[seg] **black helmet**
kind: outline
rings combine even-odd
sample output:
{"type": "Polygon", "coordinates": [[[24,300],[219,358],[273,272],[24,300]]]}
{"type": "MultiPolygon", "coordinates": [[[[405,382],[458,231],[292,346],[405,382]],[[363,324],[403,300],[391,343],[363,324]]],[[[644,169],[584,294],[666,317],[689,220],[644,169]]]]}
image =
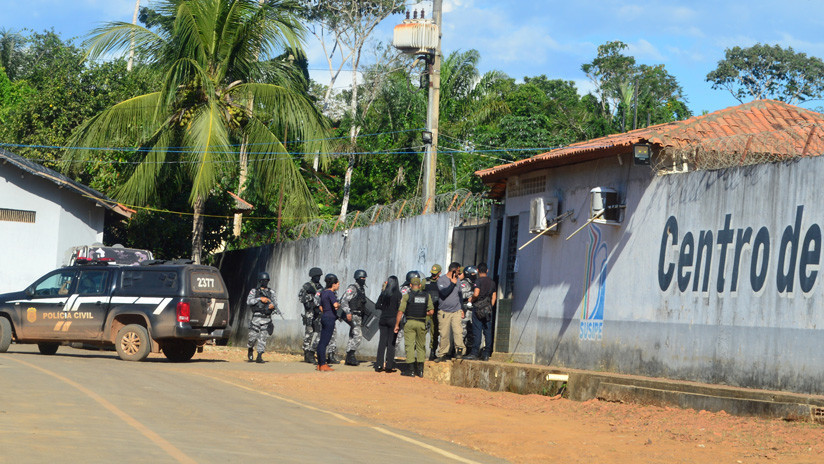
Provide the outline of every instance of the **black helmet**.
{"type": "Polygon", "coordinates": [[[419,277],[417,278],[423,279],[424,276],[423,276],[421,272],[412,270],[414,271],[409,271],[406,275],[406,283],[410,283],[412,278],[419,277]]]}
{"type": "Polygon", "coordinates": [[[473,281],[477,278],[478,274],[478,269],[474,266],[466,266],[468,267],[464,268],[464,273],[469,280],[473,281]]]}
{"type": "Polygon", "coordinates": [[[321,269],[317,267],[314,267],[309,270],[309,276],[312,277],[319,277],[323,274],[321,269]]]}
{"type": "Polygon", "coordinates": [[[269,274],[265,272],[261,272],[258,276],[258,281],[269,281],[270,279],[270,278],[269,274]]]}
{"type": "Polygon", "coordinates": [[[326,287],[329,288],[336,283],[340,282],[339,281],[338,277],[334,274],[330,274],[332,273],[326,275],[324,279],[326,284],[326,287]]]}
{"type": "Polygon", "coordinates": [[[365,270],[359,269],[360,270],[356,270],[354,274],[354,278],[355,280],[364,279],[367,277],[367,274],[365,270]]]}

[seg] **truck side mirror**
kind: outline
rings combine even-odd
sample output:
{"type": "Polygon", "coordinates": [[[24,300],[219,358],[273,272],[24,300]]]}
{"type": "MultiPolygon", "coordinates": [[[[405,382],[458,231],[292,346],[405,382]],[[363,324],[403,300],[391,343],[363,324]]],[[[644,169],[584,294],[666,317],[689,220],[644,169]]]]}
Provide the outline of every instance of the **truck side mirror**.
{"type": "Polygon", "coordinates": [[[34,288],[30,286],[31,287],[26,288],[25,293],[30,298],[34,296],[35,294],[34,288]]]}

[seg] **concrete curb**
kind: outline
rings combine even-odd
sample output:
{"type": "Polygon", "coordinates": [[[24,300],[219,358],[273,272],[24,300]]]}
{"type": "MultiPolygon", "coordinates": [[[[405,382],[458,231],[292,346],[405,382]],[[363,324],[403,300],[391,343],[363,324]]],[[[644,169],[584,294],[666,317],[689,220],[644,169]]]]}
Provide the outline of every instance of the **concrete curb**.
{"type": "Polygon", "coordinates": [[[560,394],[575,401],[585,401],[593,399],[718,412],[723,411],[731,415],[764,417],[798,421],[810,421],[824,423],[824,396],[749,389],[718,385],[599,372],[584,371],[543,366],[487,361],[454,360],[440,363],[426,362],[425,377],[443,384],[496,391],[553,396],[560,394]],[[567,376],[567,381],[560,380],[567,376]]]}

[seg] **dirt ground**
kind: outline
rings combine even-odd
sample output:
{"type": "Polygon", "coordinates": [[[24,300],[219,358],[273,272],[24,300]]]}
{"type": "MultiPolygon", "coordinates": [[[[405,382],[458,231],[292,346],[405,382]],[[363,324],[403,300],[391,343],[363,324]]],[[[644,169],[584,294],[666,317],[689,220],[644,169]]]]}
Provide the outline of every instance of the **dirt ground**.
{"type": "MultiPolygon", "coordinates": [[[[517,463],[561,462],[576,463],[824,463],[824,426],[812,423],[737,417],[722,413],[603,402],[594,400],[583,403],[537,395],[521,395],[442,385],[426,379],[403,377],[396,373],[392,374],[357,371],[340,364],[334,373],[309,372],[296,374],[262,373],[231,369],[227,371],[235,381],[330,410],[359,416],[370,421],[463,445],[517,463]]],[[[208,347],[198,358],[220,359],[240,363],[244,362],[245,350],[217,347],[208,347]]],[[[269,362],[300,362],[298,356],[269,354],[269,362]]]]}

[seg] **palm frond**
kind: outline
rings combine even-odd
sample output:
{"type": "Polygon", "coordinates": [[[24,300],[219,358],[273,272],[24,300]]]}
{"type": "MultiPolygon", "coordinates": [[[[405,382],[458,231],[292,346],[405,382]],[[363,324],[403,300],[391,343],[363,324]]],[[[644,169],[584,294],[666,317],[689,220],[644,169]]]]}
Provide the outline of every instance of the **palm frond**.
{"type": "Polygon", "coordinates": [[[247,100],[253,97],[255,106],[266,112],[271,118],[272,124],[286,130],[291,140],[302,140],[304,156],[308,161],[318,154],[322,163],[326,164],[328,160],[329,143],[327,139],[329,132],[329,125],[327,120],[309,100],[302,94],[286,86],[267,84],[250,83],[236,86],[231,92],[240,99],[247,100]]]}
{"type": "Polygon", "coordinates": [[[256,147],[249,155],[250,166],[254,173],[252,186],[262,198],[271,198],[281,190],[288,192],[287,207],[287,213],[293,217],[309,218],[317,215],[317,208],[313,201],[308,188],[296,164],[284,146],[275,134],[260,120],[252,118],[243,130],[248,137],[251,146],[256,147]]]}
{"type": "Polygon", "coordinates": [[[156,92],[139,96],[126,100],[107,109],[85,122],[81,127],[74,132],[67,142],[69,148],[64,156],[63,170],[71,171],[78,161],[86,160],[95,151],[91,149],[110,146],[139,145],[151,139],[159,127],[163,125],[165,116],[159,109],[160,93],[156,92]]]}
{"type": "Polygon", "coordinates": [[[140,153],[146,153],[141,163],[137,165],[134,171],[124,184],[115,191],[115,197],[124,202],[141,205],[148,203],[157,190],[159,177],[164,168],[168,153],[168,148],[174,138],[174,131],[167,124],[159,129],[151,140],[152,144],[140,153]]]}
{"type": "Polygon", "coordinates": [[[83,44],[87,49],[84,59],[94,60],[111,53],[124,52],[130,48],[133,40],[135,49],[152,57],[157,55],[166,43],[166,39],[160,35],[144,27],[124,22],[111,22],[93,30],[83,44]]]}
{"type": "Polygon", "coordinates": [[[222,165],[237,159],[231,150],[229,136],[223,111],[217,103],[213,101],[198,108],[194,113],[190,126],[186,128],[183,138],[185,145],[192,147],[188,157],[190,162],[188,166],[192,181],[192,189],[190,197],[192,204],[197,197],[208,198],[212,189],[218,185],[219,175],[222,165]]]}

